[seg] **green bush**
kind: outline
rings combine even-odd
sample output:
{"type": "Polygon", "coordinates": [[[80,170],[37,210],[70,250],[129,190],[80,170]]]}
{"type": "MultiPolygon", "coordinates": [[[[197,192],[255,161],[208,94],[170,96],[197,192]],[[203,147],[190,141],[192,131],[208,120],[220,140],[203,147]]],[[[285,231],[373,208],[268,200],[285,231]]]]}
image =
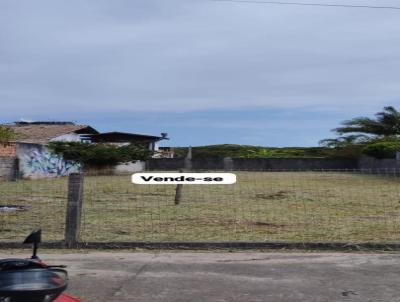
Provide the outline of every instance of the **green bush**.
{"type": "MultiPolygon", "coordinates": [[[[213,145],[193,147],[192,152],[193,158],[198,158],[217,157],[221,158],[225,157],[242,158],[294,158],[321,157],[325,157],[329,155],[328,153],[329,149],[322,147],[303,147],[305,148],[298,147],[276,148],[258,146],[227,144],[222,144],[220,145],[213,145]]],[[[187,147],[177,147],[175,150],[176,157],[184,157],[187,153],[187,147]]]]}
{"type": "Polygon", "coordinates": [[[353,159],[357,159],[361,156],[364,146],[362,145],[345,145],[347,146],[332,148],[329,150],[327,150],[327,157],[330,158],[342,158],[353,159]]]}
{"type": "Polygon", "coordinates": [[[0,143],[2,144],[7,143],[19,137],[13,130],[9,128],[4,126],[0,126],[0,143]]]}
{"type": "Polygon", "coordinates": [[[370,144],[363,148],[362,153],[369,156],[380,159],[385,158],[395,158],[396,156],[396,152],[400,151],[400,141],[391,141],[389,142],[378,142],[370,144]]]}
{"type": "Polygon", "coordinates": [[[148,159],[151,155],[151,151],[144,146],[131,144],[124,146],[119,146],[107,144],[89,144],[74,142],[53,142],[48,146],[52,152],[62,155],[65,159],[79,162],[89,166],[112,166],[121,163],[148,159]]]}

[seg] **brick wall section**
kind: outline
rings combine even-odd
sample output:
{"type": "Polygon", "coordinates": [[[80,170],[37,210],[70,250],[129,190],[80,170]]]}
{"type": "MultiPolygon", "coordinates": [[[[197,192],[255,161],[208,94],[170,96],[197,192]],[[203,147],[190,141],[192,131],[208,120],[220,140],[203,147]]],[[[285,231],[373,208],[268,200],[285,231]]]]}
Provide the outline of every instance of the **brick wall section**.
{"type": "Polygon", "coordinates": [[[0,180],[14,180],[16,177],[18,173],[18,163],[16,157],[2,156],[0,156],[0,180]]]}
{"type": "Polygon", "coordinates": [[[0,144],[0,156],[7,157],[12,157],[16,156],[16,145],[14,144],[9,143],[7,144],[0,144]]]}

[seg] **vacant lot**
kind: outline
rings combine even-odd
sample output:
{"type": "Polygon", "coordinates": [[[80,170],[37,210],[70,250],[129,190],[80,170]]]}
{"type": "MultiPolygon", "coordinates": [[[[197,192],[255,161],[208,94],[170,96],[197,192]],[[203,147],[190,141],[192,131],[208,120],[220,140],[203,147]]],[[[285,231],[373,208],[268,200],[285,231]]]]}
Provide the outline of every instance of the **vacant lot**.
{"type": "MultiPolygon", "coordinates": [[[[280,240],[298,241],[395,242],[400,241],[400,178],[387,175],[369,175],[350,172],[237,172],[238,182],[234,185],[183,185],[183,199],[180,205],[174,205],[175,185],[134,185],[130,183],[130,176],[89,176],[85,179],[83,224],[81,234],[82,239],[88,241],[172,240],[203,241],[217,241],[250,240],[257,241],[280,240]]],[[[43,227],[45,240],[59,240],[63,238],[67,192],[67,178],[0,183],[0,204],[26,206],[24,210],[12,212],[0,212],[0,240],[21,240],[28,231],[35,227],[43,227]]]]}

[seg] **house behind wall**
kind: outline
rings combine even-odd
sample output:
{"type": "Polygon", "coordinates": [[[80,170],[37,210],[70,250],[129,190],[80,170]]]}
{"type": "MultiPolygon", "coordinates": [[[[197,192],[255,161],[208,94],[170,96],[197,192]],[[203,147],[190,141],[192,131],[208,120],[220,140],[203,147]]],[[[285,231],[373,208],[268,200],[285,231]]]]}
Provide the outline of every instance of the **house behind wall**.
{"type": "Polygon", "coordinates": [[[84,125],[75,125],[74,123],[66,122],[17,122],[17,123],[1,125],[11,129],[16,133],[17,137],[13,142],[0,147],[0,156],[12,156],[18,158],[18,177],[30,179],[63,176],[80,171],[80,164],[70,161],[65,161],[60,155],[54,154],[46,147],[51,141],[70,141],[79,142],[85,140],[89,134],[99,133],[90,126],[84,125]]]}
{"type": "MultiPolygon", "coordinates": [[[[168,139],[165,132],[160,136],[145,135],[132,133],[116,132],[112,132],[100,133],[95,129],[87,125],[80,125],[70,122],[17,122],[15,123],[1,125],[14,131],[17,135],[17,139],[9,144],[0,145],[0,156],[19,159],[18,173],[19,177],[31,179],[63,176],[83,170],[81,164],[73,161],[64,160],[62,156],[52,153],[47,147],[49,143],[58,141],[67,142],[100,143],[123,145],[131,143],[138,143],[143,144],[152,151],[158,151],[158,141],[168,139]]],[[[134,162],[119,165],[115,167],[115,173],[128,173],[143,170],[145,164],[141,162],[134,162]]]]}

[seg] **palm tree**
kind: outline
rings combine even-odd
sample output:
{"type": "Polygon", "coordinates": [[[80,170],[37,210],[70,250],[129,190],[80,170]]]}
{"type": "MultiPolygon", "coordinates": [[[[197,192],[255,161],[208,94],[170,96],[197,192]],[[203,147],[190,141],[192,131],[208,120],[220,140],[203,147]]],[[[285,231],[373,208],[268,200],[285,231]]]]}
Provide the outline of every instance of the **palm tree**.
{"type": "Polygon", "coordinates": [[[400,135],[400,112],[391,106],[386,106],[382,111],[375,114],[376,118],[372,119],[367,117],[359,117],[340,123],[344,126],[332,130],[336,131],[340,135],[347,133],[362,133],[370,135],[387,137],[400,135]]]}
{"type": "Polygon", "coordinates": [[[358,135],[353,135],[343,136],[333,139],[324,139],[320,141],[319,140],[319,145],[330,148],[337,148],[344,147],[352,145],[360,145],[365,143],[368,142],[368,141],[370,137],[366,135],[360,134],[358,135]]]}

